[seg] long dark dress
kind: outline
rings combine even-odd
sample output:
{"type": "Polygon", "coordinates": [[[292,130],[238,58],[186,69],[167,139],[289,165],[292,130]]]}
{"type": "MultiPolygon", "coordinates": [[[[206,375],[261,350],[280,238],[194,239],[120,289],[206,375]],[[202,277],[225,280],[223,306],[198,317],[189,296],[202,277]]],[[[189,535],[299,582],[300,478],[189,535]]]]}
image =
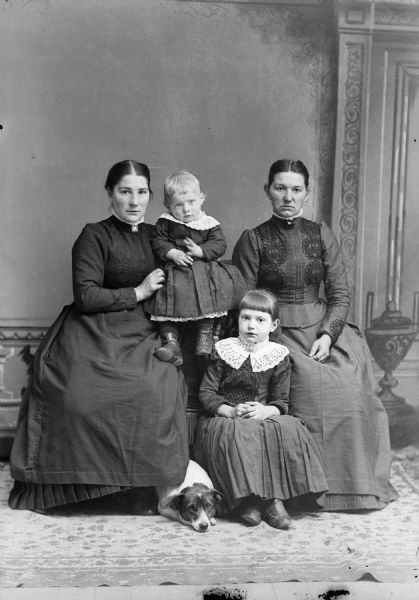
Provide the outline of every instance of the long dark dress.
{"type": "Polygon", "coordinates": [[[290,376],[290,362],[287,349],[279,344],[269,341],[267,350],[251,353],[242,348],[238,338],[229,338],[216,343],[216,355],[202,380],[199,397],[206,413],[199,422],[194,445],[194,457],[208,472],[215,487],[225,494],[223,505],[226,512],[232,511],[242,499],[253,494],[267,500],[275,498],[289,500],[301,497],[315,499],[328,489],[321,463],[320,454],[304,423],[298,418],[288,415],[288,400],[290,376]],[[256,400],[261,403],[276,406],[281,414],[262,420],[217,416],[217,408],[222,404],[233,406],[243,402],[256,400]]]}
{"type": "Polygon", "coordinates": [[[141,223],[136,231],[113,216],[99,223],[86,225],[73,247],[73,273],[74,303],[65,308],[49,330],[35,357],[33,376],[23,399],[17,432],[11,455],[11,471],[16,483],[10,497],[10,505],[15,508],[41,508],[109,494],[122,488],[177,484],[184,479],[188,461],[188,446],[185,410],[187,398],[185,383],[181,372],[171,365],[156,359],[153,355],[160,342],[153,325],[144,314],[141,303],[137,303],[134,289],[156,266],[150,242],[154,227],[141,223]]]}
{"type": "Polygon", "coordinates": [[[366,509],[382,508],[397,496],[389,482],[391,458],[387,413],[373,390],[375,385],[368,348],[358,328],[346,322],[349,306],[349,295],[344,264],[337,241],[329,227],[301,218],[288,222],[273,215],[270,220],[251,230],[244,231],[233,252],[233,262],[241,271],[249,286],[268,289],[275,294],[279,302],[282,338],[290,351],[292,370],[290,397],[290,413],[303,419],[320,449],[329,489],[323,503],[325,510],[366,509]],[[332,341],[329,359],[323,363],[317,362],[308,356],[313,343],[322,333],[327,333],[332,341]],[[323,281],[327,303],[319,298],[320,285],[323,281]]]}
{"type": "Polygon", "coordinates": [[[224,234],[219,223],[214,218],[202,213],[200,218],[186,224],[178,221],[167,212],[158,219],[151,243],[156,256],[162,261],[161,265],[166,275],[166,285],[145,303],[144,307],[155,320],[171,320],[184,321],[220,317],[235,306],[247,290],[240,272],[235,266],[217,261],[224,255],[227,246],[224,234]],[[167,252],[172,249],[179,249],[185,252],[187,249],[184,243],[185,238],[192,239],[203,251],[202,259],[195,258],[191,266],[179,266],[169,260],[165,260],[167,252]]]}

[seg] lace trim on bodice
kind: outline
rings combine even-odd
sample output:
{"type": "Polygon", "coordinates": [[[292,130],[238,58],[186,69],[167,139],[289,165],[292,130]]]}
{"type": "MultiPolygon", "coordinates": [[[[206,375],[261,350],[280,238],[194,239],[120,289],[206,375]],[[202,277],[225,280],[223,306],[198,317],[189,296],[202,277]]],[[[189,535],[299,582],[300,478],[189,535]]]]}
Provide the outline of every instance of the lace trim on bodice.
{"type": "Polygon", "coordinates": [[[174,222],[196,230],[208,230],[221,224],[214,218],[205,214],[205,212],[201,212],[201,214],[199,218],[189,222],[185,223],[177,219],[167,212],[166,212],[157,217],[160,219],[164,219],[169,220],[174,222]]]}
{"type": "Polygon", "coordinates": [[[233,337],[216,342],[215,348],[219,356],[223,360],[234,369],[238,370],[249,356],[253,372],[264,372],[276,366],[289,354],[289,350],[284,346],[275,342],[267,341],[260,345],[256,343],[254,350],[250,350],[241,342],[239,338],[233,337]]]}

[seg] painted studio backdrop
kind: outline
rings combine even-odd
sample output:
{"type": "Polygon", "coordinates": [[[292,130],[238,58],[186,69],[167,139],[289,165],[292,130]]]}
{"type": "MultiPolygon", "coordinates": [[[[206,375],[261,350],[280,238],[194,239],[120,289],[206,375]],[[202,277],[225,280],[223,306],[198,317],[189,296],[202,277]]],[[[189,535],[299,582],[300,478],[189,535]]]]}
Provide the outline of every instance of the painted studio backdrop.
{"type": "Polygon", "coordinates": [[[108,203],[103,184],[110,165],[128,157],[151,165],[153,197],[146,220],[153,223],[162,210],[162,185],[166,176],[177,169],[191,170],[200,180],[208,201],[204,209],[222,223],[228,242],[227,259],[240,233],[270,217],[270,205],[262,190],[270,164],[279,157],[298,157],[306,163],[312,176],[310,201],[305,208],[305,216],[330,223],[342,247],[352,293],[352,318],[366,333],[376,361],[377,386],[388,396],[387,408],[396,420],[404,403],[419,407],[419,342],[416,334],[419,306],[417,166],[419,162],[419,7],[416,2],[285,1],[80,0],[10,0],[0,5],[1,85],[0,125],[1,196],[0,281],[0,404],[3,434],[9,436],[32,355],[45,331],[64,305],[72,302],[70,249],[85,223],[108,217],[108,203]]]}

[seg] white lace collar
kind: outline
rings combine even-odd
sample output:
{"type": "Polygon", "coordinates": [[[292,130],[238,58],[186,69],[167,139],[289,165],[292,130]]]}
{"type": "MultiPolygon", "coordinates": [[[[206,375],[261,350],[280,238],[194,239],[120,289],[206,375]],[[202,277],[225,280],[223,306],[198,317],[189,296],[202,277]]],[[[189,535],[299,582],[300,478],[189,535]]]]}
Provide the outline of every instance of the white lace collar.
{"type": "Polygon", "coordinates": [[[185,223],[177,219],[167,212],[166,212],[157,217],[160,219],[166,219],[193,229],[198,230],[207,230],[212,228],[220,224],[216,219],[212,217],[205,214],[205,212],[201,212],[200,216],[196,219],[187,223],[185,223]]]}
{"type": "Polygon", "coordinates": [[[254,348],[244,343],[237,337],[226,338],[215,343],[216,350],[221,359],[235,369],[239,369],[246,359],[250,356],[251,365],[254,372],[263,372],[276,366],[289,354],[289,350],[284,346],[274,342],[268,341],[257,344],[254,344],[254,348]]]}

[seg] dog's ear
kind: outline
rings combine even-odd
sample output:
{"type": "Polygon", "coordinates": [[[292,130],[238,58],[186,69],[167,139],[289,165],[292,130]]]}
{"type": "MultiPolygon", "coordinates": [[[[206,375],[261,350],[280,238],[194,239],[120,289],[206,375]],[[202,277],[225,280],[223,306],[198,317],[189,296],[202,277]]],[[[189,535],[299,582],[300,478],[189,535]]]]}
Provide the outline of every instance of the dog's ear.
{"type": "Polygon", "coordinates": [[[179,509],[184,495],[185,494],[181,493],[175,496],[170,500],[169,507],[175,511],[179,509]]]}
{"type": "Polygon", "coordinates": [[[214,489],[213,492],[214,498],[216,502],[216,503],[221,504],[223,501],[224,495],[223,493],[219,491],[214,489]]]}

